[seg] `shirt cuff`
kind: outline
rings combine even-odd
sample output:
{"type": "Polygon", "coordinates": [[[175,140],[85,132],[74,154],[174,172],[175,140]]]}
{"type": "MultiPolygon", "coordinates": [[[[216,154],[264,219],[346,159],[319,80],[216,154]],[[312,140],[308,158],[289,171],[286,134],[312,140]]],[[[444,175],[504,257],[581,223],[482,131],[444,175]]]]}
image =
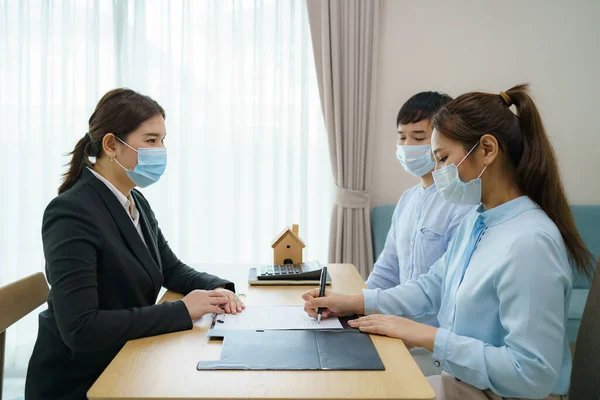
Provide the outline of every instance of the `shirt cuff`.
{"type": "Polygon", "coordinates": [[[380,289],[363,289],[364,303],[363,305],[364,309],[364,314],[367,315],[371,314],[380,313],[377,305],[377,296],[380,289]]]}
{"type": "Polygon", "coordinates": [[[223,280],[219,278],[219,280],[211,285],[213,287],[212,288],[208,290],[214,290],[214,289],[222,287],[223,288],[231,291],[235,293],[235,287],[234,283],[226,280],[223,280]]]}
{"type": "Polygon", "coordinates": [[[171,307],[170,313],[173,317],[173,321],[172,332],[192,329],[193,325],[189,312],[186,305],[182,300],[179,300],[171,303],[167,302],[161,304],[167,304],[171,307]]]}
{"type": "Polygon", "coordinates": [[[434,345],[433,357],[432,358],[434,365],[443,369],[446,360],[446,356],[448,344],[450,338],[451,332],[443,328],[439,328],[436,334],[434,345]]]}

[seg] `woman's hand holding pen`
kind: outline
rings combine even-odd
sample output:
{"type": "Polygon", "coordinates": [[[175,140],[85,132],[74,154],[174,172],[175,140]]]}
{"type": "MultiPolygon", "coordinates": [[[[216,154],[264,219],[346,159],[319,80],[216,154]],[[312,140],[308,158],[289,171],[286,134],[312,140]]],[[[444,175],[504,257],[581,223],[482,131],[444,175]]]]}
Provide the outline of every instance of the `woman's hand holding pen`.
{"type": "Polygon", "coordinates": [[[305,301],[304,310],[312,317],[317,318],[317,308],[323,308],[322,317],[326,318],[334,316],[343,316],[354,313],[357,314],[363,314],[364,308],[363,304],[364,300],[362,293],[354,295],[344,295],[336,293],[330,291],[326,291],[325,297],[319,297],[320,292],[319,288],[315,288],[304,293],[302,297],[305,301]]]}
{"type": "MultiPolygon", "coordinates": [[[[432,352],[437,330],[436,328],[401,317],[377,314],[362,317],[348,322],[351,327],[359,329],[363,332],[384,335],[399,338],[413,345],[424,347],[432,352]]],[[[317,318],[317,308],[322,308],[322,318],[344,316],[348,314],[364,314],[364,297],[362,293],[353,295],[344,295],[332,292],[326,290],[325,297],[319,297],[320,291],[318,287],[304,293],[303,298],[305,302],[304,309],[311,317],[317,318]]]]}

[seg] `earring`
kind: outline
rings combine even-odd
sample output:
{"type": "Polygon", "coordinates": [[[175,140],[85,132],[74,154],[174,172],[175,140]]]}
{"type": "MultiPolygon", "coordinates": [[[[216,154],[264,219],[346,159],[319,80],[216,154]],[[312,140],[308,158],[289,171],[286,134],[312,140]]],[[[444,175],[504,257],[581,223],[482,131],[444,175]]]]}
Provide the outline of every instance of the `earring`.
{"type": "Polygon", "coordinates": [[[112,163],[114,160],[114,159],[111,155],[110,160],[112,163]]]}

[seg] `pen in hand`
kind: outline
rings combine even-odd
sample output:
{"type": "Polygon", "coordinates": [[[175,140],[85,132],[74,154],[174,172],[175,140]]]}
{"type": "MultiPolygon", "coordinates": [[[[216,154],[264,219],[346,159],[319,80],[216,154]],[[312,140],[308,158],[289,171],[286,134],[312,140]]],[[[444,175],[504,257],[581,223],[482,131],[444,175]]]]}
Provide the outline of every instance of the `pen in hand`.
{"type": "MultiPolygon", "coordinates": [[[[319,297],[324,297],[325,295],[326,284],[327,276],[327,266],[323,266],[321,271],[320,282],[320,292],[319,297]]],[[[322,316],[323,308],[319,307],[317,312],[318,314],[317,319],[319,324],[321,322],[322,318],[322,316]]]]}

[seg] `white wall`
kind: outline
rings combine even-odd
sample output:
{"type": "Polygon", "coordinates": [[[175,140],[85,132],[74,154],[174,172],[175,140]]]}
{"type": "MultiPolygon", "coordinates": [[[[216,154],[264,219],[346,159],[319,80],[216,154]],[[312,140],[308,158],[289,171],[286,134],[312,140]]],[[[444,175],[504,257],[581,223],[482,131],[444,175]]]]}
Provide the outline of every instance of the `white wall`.
{"type": "Polygon", "coordinates": [[[399,108],[410,96],[420,91],[437,90],[456,96],[467,91],[480,90],[497,93],[519,83],[528,82],[558,155],[565,186],[571,203],[584,204],[600,204],[600,26],[600,1],[591,0],[563,1],[530,0],[526,1],[474,1],[461,0],[445,1],[383,0],[380,24],[380,41],[373,186],[373,205],[396,202],[403,191],[418,181],[404,172],[395,158],[396,127],[395,120],[399,108]]]}

